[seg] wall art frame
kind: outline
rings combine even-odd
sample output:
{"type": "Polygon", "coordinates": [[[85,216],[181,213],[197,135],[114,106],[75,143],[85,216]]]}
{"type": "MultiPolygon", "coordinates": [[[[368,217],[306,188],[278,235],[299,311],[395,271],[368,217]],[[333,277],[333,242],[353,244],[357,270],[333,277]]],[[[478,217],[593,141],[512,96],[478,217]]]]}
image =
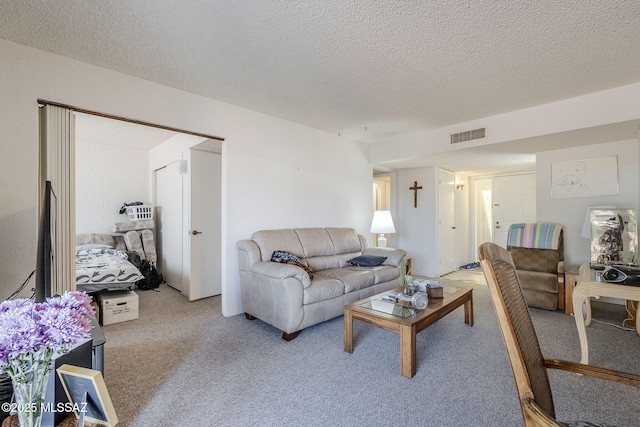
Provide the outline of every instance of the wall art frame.
{"type": "Polygon", "coordinates": [[[608,195],[619,195],[618,162],[617,156],[606,156],[608,157],[593,158],[571,161],[551,163],[551,190],[553,199],[584,197],[590,197],[608,195]]]}

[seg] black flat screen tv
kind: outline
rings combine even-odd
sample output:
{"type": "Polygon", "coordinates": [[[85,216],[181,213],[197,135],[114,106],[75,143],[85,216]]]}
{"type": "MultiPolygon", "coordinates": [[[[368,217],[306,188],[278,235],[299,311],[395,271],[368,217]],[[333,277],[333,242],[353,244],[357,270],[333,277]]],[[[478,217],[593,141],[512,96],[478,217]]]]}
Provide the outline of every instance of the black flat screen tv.
{"type": "Polygon", "coordinates": [[[52,296],[52,292],[55,286],[56,275],[54,257],[55,257],[56,225],[56,197],[52,187],[51,181],[45,181],[44,192],[42,195],[42,202],[39,219],[35,281],[35,290],[34,294],[36,302],[43,302],[47,298],[52,296]]]}

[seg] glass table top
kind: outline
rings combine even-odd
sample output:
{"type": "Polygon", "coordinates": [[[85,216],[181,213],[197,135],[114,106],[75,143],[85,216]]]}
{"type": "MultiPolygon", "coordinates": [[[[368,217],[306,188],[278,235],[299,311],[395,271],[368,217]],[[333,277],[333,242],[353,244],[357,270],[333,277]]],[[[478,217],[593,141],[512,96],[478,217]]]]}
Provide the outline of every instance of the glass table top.
{"type": "Polygon", "coordinates": [[[393,315],[397,317],[405,318],[410,317],[417,313],[419,310],[408,306],[396,303],[389,301],[375,299],[359,305],[362,306],[361,307],[393,315]]]}
{"type": "MultiPolygon", "coordinates": [[[[412,316],[422,310],[417,309],[407,302],[395,302],[381,299],[384,296],[391,295],[391,296],[395,295],[395,292],[386,292],[376,296],[372,299],[359,305],[360,307],[388,314],[402,318],[407,318],[412,316]]],[[[461,288],[451,285],[443,285],[444,298],[459,291],[461,288]]],[[[438,301],[442,301],[442,298],[434,299],[430,298],[428,303],[432,303],[432,300],[438,301]]]]}

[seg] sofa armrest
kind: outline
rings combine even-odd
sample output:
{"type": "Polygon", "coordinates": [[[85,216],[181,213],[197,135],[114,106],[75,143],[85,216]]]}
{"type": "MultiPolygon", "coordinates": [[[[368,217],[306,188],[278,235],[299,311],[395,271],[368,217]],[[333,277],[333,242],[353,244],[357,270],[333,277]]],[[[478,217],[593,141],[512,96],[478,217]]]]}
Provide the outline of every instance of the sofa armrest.
{"type": "Polygon", "coordinates": [[[259,248],[257,244],[252,240],[245,239],[247,240],[241,240],[237,242],[239,269],[241,271],[250,271],[252,265],[256,263],[261,261],[261,253],[259,248]]]}
{"type": "Polygon", "coordinates": [[[400,249],[388,248],[376,247],[374,248],[365,248],[362,253],[366,255],[380,256],[387,257],[386,261],[382,264],[399,267],[402,261],[406,255],[406,251],[400,249]]]}
{"type": "Polygon", "coordinates": [[[565,263],[564,261],[560,261],[558,262],[558,266],[557,273],[560,274],[564,274],[565,272],[565,263]]]}
{"type": "Polygon", "coordinates": [[[251,272],[271,278],[284,280],[285,278],[292,277],[298,279],[302,284],[304,289],[310,286],[310,278],[308,273],[301,268],[294,265],[267,261],[261,261],[251,265],[251,272]]]}

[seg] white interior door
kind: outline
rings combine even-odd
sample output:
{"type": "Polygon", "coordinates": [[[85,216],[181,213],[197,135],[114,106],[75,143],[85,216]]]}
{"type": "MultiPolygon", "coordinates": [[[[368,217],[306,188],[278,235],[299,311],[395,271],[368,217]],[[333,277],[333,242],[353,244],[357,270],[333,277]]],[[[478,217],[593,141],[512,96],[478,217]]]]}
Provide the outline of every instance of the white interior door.
{"type": "Polygon", "coordinates": [[[439,190],[438,194],[439,206],[438,205],[439,225],[438,242],[440,259],[437,268],[438,277],[455,270],[455,258],[454,254],[455,230],[455,177],[453,173],[443,170],[439,170],[439,190]]]}
{"type": "Polygon", "coordinates": [[[221,155],[214,153],[192,149],[190,153],[191,163],[189,172],[190,176],[189,261],[189,300],[193,300],[221,294],[222,290],[221,279],[221,155]]]}
{"type": "Polygon", "coordinates": [[[156,204],[156,230],[158,253],[158,269],[163,273],[166,283],[179,291],[183,292],[183,237],[182,233],[183,227],[182,223],[183,213],[183,184],[180,166],[181,161],[177,160],[164,167],[155,171],[156,192],[155,196],[156,204]]]}
{"type": "Polygon", "coordinates": [[[535,173],[528,174],[494,177],[493,180],[492,192],[493,212],[493,229],[494,231],[493,242],[506,248],[508,230],[511,225],[515,223],[528,223],[536,221],[536,178],[535,173]]]}

